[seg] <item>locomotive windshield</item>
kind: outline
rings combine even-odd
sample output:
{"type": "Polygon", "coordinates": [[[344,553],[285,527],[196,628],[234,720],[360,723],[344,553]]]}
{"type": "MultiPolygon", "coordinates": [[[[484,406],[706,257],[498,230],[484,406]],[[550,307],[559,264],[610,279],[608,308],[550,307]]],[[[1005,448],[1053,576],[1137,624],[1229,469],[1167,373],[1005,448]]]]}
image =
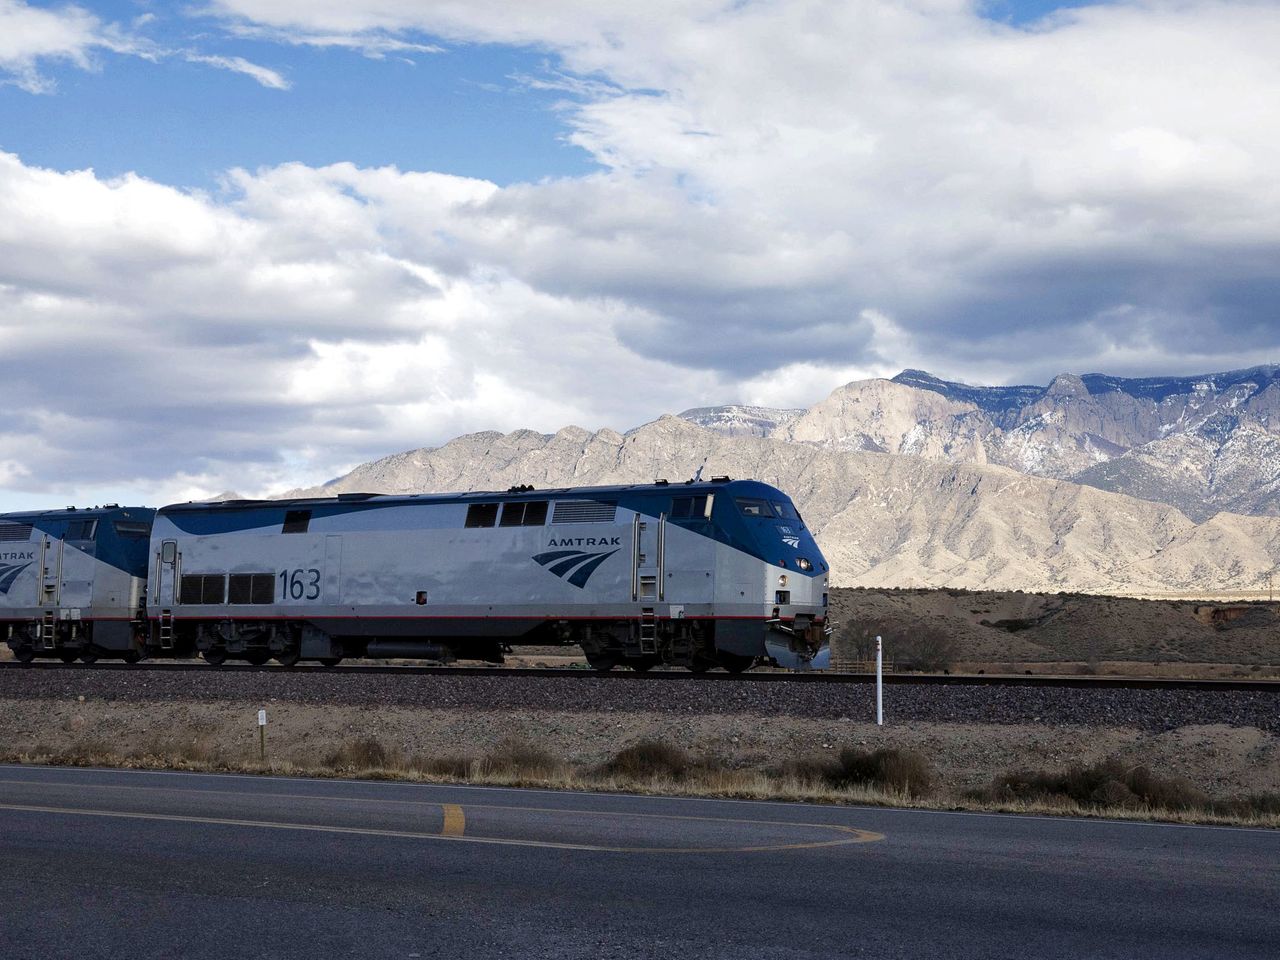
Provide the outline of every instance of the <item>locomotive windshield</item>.
{"type": "Polygon", "coordinates": [[[804,522],[792,504],[786,501],[771,501],[755,498],[739,497],[734,499],[744,516],[790,520],[804,522]]]}

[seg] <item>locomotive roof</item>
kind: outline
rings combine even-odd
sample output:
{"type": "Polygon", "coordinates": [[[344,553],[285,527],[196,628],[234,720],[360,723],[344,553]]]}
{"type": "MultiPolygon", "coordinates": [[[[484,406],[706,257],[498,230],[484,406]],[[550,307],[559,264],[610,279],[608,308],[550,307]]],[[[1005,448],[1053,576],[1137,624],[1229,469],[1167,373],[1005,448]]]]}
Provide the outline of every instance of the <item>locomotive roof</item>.
{"type": "Polygon", "coordinates": [[[727,489],[745,492],[749,489],[772,488],[758,481],[717,478],[710,480],[584,487],[569,487],[538,489],[531,487],[514,487],[504,491],[479,491],[448,493],[395,494],[346,493],[331,497],[260,500],[246,499],[219,501],[195,501],[168,505],[160,509],[167,513],[187,510],[207,510],[359,503],[393,504],[398,503],[434,503],[509,500],[547,500],[581,498],[593,499],[611,496],[645,494],[692,495],[712,493],[727,489]]]}
{"type": "Polygon", "coordinates": [[[0,514],[0,520],[31,522],[43,520],[66,518],[101,518],[109,516],[128,516],[133,512],[144,514],[148,517],[154,512],[154,508],[144,507],[121,507],[115,504],[107,504],[100,506],[78,508],[70,506],[60,509],[18,511],[0,514]]]}

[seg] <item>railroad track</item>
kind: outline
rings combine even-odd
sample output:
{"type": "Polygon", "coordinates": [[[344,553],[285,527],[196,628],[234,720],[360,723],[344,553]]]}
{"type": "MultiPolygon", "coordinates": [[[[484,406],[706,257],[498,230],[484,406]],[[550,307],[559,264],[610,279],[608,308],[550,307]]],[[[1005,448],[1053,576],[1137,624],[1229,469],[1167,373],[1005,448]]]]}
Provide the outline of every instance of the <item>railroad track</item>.
{"type": "MultiPolygon", "coordinates": [[[[0,660],[0,669],[71,672],[116,671],[131,673],[156,672],[253,673],[312,674],[330,676],[346,674],[510,678],[589,678],[619,682],[687,682],[702,681],[753,683],[833,684],[844,685],[874,683],[874,675],[824,672],[796,673],[776,671],[733,674],[712,672],[700,674],[679,670],[632,671],[623,669],[602,673],[588,669],[428,666],[420,665],[345,664],[332,667],[304,664],[288,668],[273,664],[258,666],[240,663],[214,666],[197,661],[150,661],[135,665],[108,661],[91,664],[38,661],[28,664],[0,660]]],[[[1079,676],[955,674],[886,674],[885,685],[1028,687],[1052,687],[1090,689],[1137,689],[1280,692],[1280,680],[1208,679],[1204,680],[1079,676]]]]}

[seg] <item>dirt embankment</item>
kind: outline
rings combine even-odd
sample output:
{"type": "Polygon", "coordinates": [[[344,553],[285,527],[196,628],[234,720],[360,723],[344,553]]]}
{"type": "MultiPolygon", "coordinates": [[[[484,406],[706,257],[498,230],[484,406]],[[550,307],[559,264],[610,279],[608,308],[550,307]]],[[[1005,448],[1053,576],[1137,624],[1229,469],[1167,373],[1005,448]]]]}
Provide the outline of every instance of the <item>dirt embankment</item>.
{"type": "Polygon", "coordinates": [[[1221,603],[1184,600],[1153,600],[1073,594],[1048,594],[951,590],[879,590],[850,588],[831,591],[831,616],[837,622],[833,651],[839,657],[857,658],[846,630],[850,625],[883,624],[887,649],[893,644],[894,633],[920,626],[935,627],[956,642],[955,659],[957,666],[1008,667],[1017,672],[1032,664],[1076,664],[1092,672],[1133,673],[1125,665],[1146,665],[1141,672],[1161,675],[1280,676],[1280,602],[1221,603]]]}
{"type": "Polygon", "coordinates": [[[856,719],[684,714],[649,711],[627,711],[605,714],[560,710],[473,710],[259,701],[125,703],[100,701],[0,699],[0,759],[51,757],[73,762],[191,761],[234,768],[258,760],[257,709],[268,709],[267,759],[300,770],[332,767],[332,755],[345,744],[369,740],[405,757],[435,758],[482,755],[515,738],[574,766],[590,767],[608,760],[624,745],[658,739],[733,770],[781,770],[791,761],[835,756],[843,747],[896,748],[919,752],[936,771],[943,800],[989,784],[996,775],[1009,770],[1059,770],[1115,758],[1187,780],[1215,799],[1280,791],[1280,736],[1250,727],[1195,725],[1160,731],[1111,726],[956,723],[891,723],[883,728],[856,719]]]}

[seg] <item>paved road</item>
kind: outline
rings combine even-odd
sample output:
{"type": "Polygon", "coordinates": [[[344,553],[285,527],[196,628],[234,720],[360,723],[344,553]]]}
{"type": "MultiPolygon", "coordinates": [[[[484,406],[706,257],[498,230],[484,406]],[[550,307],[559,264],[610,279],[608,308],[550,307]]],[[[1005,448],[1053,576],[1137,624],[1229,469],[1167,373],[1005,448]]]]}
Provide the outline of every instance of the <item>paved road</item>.
{"type": "Polygon", "coordinates": [[[1280,832],[777,804],[679,800],[440,786],[0,766],[0,954],[6,958],[85,957],[203,957],[578,958],[963,957],[1272,958],[1280,952],[1280,832]]]}

